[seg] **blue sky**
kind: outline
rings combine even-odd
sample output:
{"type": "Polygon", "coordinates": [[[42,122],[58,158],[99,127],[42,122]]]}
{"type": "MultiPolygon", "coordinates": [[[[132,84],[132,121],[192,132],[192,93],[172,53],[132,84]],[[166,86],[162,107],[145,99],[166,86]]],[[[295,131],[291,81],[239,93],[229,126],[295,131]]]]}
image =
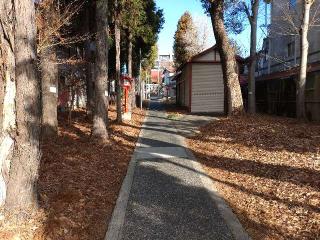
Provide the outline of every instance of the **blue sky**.
{"type": "MultiPolygon", "coordinates": [[[[201,18],[206,19],[211,23],[209,18],[205,14],[201,4],[200,0],[156,0],[157,6],[164,10],[165,23],[161,32],[159,36],[158,45],[160,54],[168,53],[172,53],[173,40],[174,34],[176,30],[178,21],[181,16],[185,11],[189,11],[195,19],[201,18]]],[[[236,39],[237,43],[248,52],[250,40],[250,31],[248,26],[244,32],[239,35],[230,37],[236,39]]],[[[261,30],[258,33],[258,46],[262,45],[262,42],[264,35],[261,30]]],[[[214,44],[213,34],[211,24],[210,26],[210,33],[211,38],[209,40],[210,43],[214,44]]],[[[264,21],[264,17],[262,15],[261,23],[264,21]]],[[[264,16],[263,6],[261,10],[264,16]]]]}
{"type": "Polygon", "coordinates": [[[193,15],[205,15],[203,9],[199,0],[156,0],[157,6],[164,10],[165,23],[163,28],[159,36],[158,45],[159,49],[159,53],[165,53],[172,52],[173,41],[173,37],[176,30],[178,21],[181,16],[185,11],[189,11],[193,15]]]}

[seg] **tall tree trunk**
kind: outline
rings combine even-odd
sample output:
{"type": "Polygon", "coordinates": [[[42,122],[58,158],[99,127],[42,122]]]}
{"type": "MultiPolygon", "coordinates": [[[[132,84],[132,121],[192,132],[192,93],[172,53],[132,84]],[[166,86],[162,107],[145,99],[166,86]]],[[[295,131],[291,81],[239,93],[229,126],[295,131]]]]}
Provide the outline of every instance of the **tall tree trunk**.
{"type": "Polygon", "coordinates": [[[115,78],[116,82],[117,102],[117,122],[120,123],[122,122],[122,110],[121,91],[121,75],[120,53],[120,43],[121,39],[120,34],[120,24],[119,13],[117,12],[118,7],[117,0],[116,2],[115,21],[115,35],[116,55],[116,80],[115,78]]]}
{"type": "Polygon", "coordinates": [[[56,62],[56,53],[54,48],[49,48],[44,50],[40,55],[41,77],[42,106],[42,136],[47,137],[53,136],[57,134],[58,129],[57,110],[57,105],[58,91],[57,93],[58,85],[58,66],[56,62]]]}
{"type": "Polygon", "coordinates": [[[210,7],[210,12],[214,33],[216,41],[219,51],[222,64],[223,75],[227,96],[228,111],[228,115],[236,115],[244,113],[243,103],[240,85],[237,70],[237,65],[234,50],[230,44],[225,28],[224,23],[224,18],[223,14],[224,10],[224,0],[213,0],[210,7]]]}
{"type": "MultiPolygon", "coordinates": [[[[3,118],[3,113],[2,115],[3,110],[3,106],[4,102],[3,103],[4,97],[5,84],[4,86],[5,79],[5,76],[1,76],[1,74],[4,72],[2,67],[3,63],[2,60],[0,60],[0,66],[1,64],[0,71],[0,126],[2,126],[3,118]]],[[[2,42],[0,36],[0,59],[4,59],[3,58],[3,55],[1,51],[2,42]]],[[[0,26],[0,32],[1,30],[1,24],[0,26]]]]}
{"type": "Polygon", "coordinates": [[[91,62],[89,61],[91,60],[86,60],[88,61],[86,65],[86,87],[87,103],[86,101],[87,114],[90,116],[92,116],[94,108],[94,91],[93,86],[94,76],[94,72],[95,64],[91,62]]]}
{"type": "Polygon", "coordinates": [[[6,209],[11,212],[28,213],[30,209],[38,207],[37,200],[37,188],[38,172],[41,152],[39,144],[40,134],[40,120],[41,116],[40,109],[40,87],[36,65],[36,36],[35,13],[34,4],[32,0],[14,0],[15,18],[15,54],[16,66],[15,71],[17,92],[16,93],[16,110],[17,136],[14,138],[16,143],[11,164],[10,173],[7,191],[6,205],[6,209]]]}
{"type": "Polygon", "coordinates": [[[128,39],[128,73],[129,77],[132,77],[132,59],[133,45],[132,41],[133,39],[132,34],[129,30],[128,39]]]}
{"type": "MultiPolygon", "coordinates": [[[[131,79],[132,77],[132,53],[133,51],[132,34],[129,30],[128,39],[128,75],[131,79]]],[[[131,112],[134,107],[133,102],[134,104],[135,94],[134,82],[132,82],[131,89],[130,88],[129,102],[128,106],[129,108],[129,112],[131,112]]]]}
{"type": "Polygon", "coordinates": [[[93,119],[93,124],[92,135],[103,140],[108,140],[107,123],[107,103],[105,93],[107,89],[108,73],[108,44],[107,40],[108,34],[108,23],[107,18],[108,4],[108,0],[98,0],[96,3],[96,17],[97,29],[96,44],[97,48],[96,55],[96,66],[95,70],[96,72],[95,89],[94,87],[95,95],[95,105],[93,119]]]}
{"type": "Polygon", "coordinates": [[[252,16],[248,16],[249,18],[250,25],[251,29],[250,42],[250,63],[249,68],[248,91],[248,95],[249,113],[254,114],[256,113],[256,102],[255,81],[255,76],[256,56],[257,34],[257,24],[258,16],[259,4],[259,0],[254,0],[252,6],[252,16]]]}
{"type": "Polygon", "coordinates": [[[304,0],[303,3],[303,18],[301,26],[301,52],[300,73],[299,78],[297,82],[296,89],[297,87],[296,96],[296,106],[297,118],[301,119],[305,119],[306,118],[305,107],[305,88],[307,73],[308,51],[309,47],[308,38],[309,23],[310,11],[312,5],[314,1],[312,0],[304,0]]]}
{"type": "Polygon", "coordinates": [[[0,64],[1,98],[1,109],[0,113],[1,117],[0,134],[0,205],[4,205],[7,192],[7,185],[9,174],[10,163],[14,146],[14,139],[16,128],[16,110],[15,103],[16,89],[15,74],[14,39],[13,20],[14,18],[12,1],[2,1],[0,5],[0,58],[1,60],[0,64]]]}
{"type": "MultiPolygon", "coordinates": [[[[93,70],[93,61],[91,51],[91,41],[89,37],[85,42],[85,50],[86,70],[86,89],[87,101],[86,103],[87,113],[90,117],[91,116],[93,111],[94,106],[93,81],[93,75],[94,77],[93,70]]],[[[84,34],[88,34],[91,32],[90,29],[90,16],[91,4],[89,3],[85,10],[84,32],[84,34]]]]}

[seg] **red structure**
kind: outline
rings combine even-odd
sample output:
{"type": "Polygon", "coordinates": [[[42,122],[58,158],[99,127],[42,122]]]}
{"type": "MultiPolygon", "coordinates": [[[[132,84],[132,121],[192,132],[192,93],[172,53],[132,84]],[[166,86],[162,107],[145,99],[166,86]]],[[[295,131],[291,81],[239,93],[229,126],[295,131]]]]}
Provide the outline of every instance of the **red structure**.
{"type": "Polygon", "coordinates": [[[129,94],[131,90],[132,84],[132,83],[134,80],[135,79],[128,77],[130,76],[125,75],[121,77],[122,84],[123,90],[124,96],[123,94],[124,100],[124,113],[128,113],[129,111],[129,94]]]}

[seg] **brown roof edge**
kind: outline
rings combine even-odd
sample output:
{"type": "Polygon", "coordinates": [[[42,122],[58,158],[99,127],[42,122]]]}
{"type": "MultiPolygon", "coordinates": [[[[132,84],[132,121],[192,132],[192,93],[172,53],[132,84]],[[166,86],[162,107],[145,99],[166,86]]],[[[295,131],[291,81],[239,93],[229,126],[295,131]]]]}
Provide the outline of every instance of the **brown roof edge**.
{"type": "Polygon", "coordinates": [[[216,49],[217,47],[216,43],[215,45],[197,54],[192,57],[189,61],[190,62],[192,62],[194,59],[204,55],[211,51],[216,49]]]}
{"type": "MultiPolygon", "coordinates": [[[[218,48],[216,44],[215,45],[195,55],[187,62],[179,66],[176,70],[177,71],[181,70],[189,63],[198,62],[196,61],[195,60],[195,59],[208,53],[209,52],[218,48]]],[[[245,61],[246,60],[239,55],[235,55],[236,61],[238,61],[240,63],[244,63],[245,61]]],[[[215,61],[209,61],[212,62],[217,62],[215,61]]],[[[220,62],[222,61],[217,61],[220,62]]]]}

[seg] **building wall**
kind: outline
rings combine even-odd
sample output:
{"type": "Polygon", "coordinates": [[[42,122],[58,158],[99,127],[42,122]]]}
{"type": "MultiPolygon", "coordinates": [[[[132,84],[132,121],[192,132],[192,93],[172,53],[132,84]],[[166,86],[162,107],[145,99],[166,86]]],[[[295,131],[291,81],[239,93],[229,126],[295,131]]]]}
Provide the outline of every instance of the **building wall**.
{"type": "Polygon", "coordinates": [[[197,61],[220,61],[220,57],[218,52],[216,51],[210,51],[210,52],[204,55],[200,56],[195,59],[197,61]]]}
{"type": "MultiPolygon", "coordinates": [[[[256,95],[257,111],[281,116],[292,117],[296,117],[296,86],[297,76],[292,76],[284,78],[277,78],[269,80],[259,81],[256,82],[256,95]]],[[[320,71],[308,73],[307,77],[305,98],[306,110],[306,114],[308,119],[314,121],[320,121],[320,71]]]]}
{"type": "Polygon", "coordinates": [[[191,68],[191,64],[187,64],[184,75],[185,83],[184,81],[185,85],[184,89],[185,93],[185,97],[184,100],[185,106],[190,106],[190,84],[189,80],[191,68]]]}
{"type": "Polygon", "coordinates": [[[224,113],[224,91],[223,78],[221,64],[193,63],[192,66],[192,97],[191,112],[209,112],[224,113]]]}
{"type": "Polygon", "coordinates": [[[189,107],[189,77],[188,79],[190,69],[190,65],[188,63],[182,70],[182,72],[180,76],[177,80],[177,99],[178,103],[180,106],[189,107]]]}
{"type": "Polygon", "coordinates": [[[224,89],[222,69],[221,64],[216,62],[220,60],[219,53],[212,49],[193,58],[191,62],[187,63],[181,71],[181,74],[176,81],[177,83],[177,102],[182,106],[188,107],[193,113],[203,113],[207,112],[214,113],[224,113],[224,89]],[[191,91],[191,104],[190,101],[190,89],[191,91]],[[190,79],[192,85],[190,87],[190,79]]]}
{"type": "MultiPolygon", "coordinates": [[[[256,87],[257,109],[260,111],[283,116],[296,117],[296,82],[298,78],[298,74],[293,75],[287,71],[288,75],[278,75],[285,70],[296,69],[300,66],[300,36],[294,32],[293,26],[297,27],[296,31],[299,31],[299,25],[301,24],[302,6],[302,0],[297,0],[295,8],[288,9],[289,0],[283,0],[281,1],[272,1],[271,10],[271,25],[269,33],[269,37],[264,40],[263,48],[259,57],[256,72],[256,76],[261,78],[256,82],[256,87]],[[294,24],[291,24],[284,20],[284,17],[292,15],[294,24]],[[271,80],[268,74],[275,74],[271,80]],[[265,52],[271,57],[264,57],[265,52]],[[260,81],[266,77],[268,80],[260,81]]],[[[311,120],[320,120],[320,72],[312,71],[308,70],[306,86],[306,111],[307,117],[311,120]]],[[[320,63],[320,26],[316,27],[311,27],[308,32],[309,48],[308,63],[314,66],[320,63]]],[[[314,17],[319,20],[320,18],[320,12],[315,16],[315,9],[319,10],[320,0],[316,0],[311,10],[310,21],[314,17]]]]}
{"type": "MultiPolygon", "coordinates": [[[[270,40],[270,53],[271,57],[270,66],[271,64],[270,72],[275,72],[291,68],[299,64],[300,60],[300,37],[294,29],[295,26],[299,31],[299,26],[301,23],[299,18],[302,14],[302,0],[297,0],[296,7],[289,9],[288,4],[289,0],[285,0],[281,1],[273,1],[271,7],[271,17],[270,40]],[[294,25],[284,20],[285,17],[290,15],[294,16],[294,25]],[[292,51],[289,51],[289,45],[292,44],[292,51]],[[288,53],[292,52],[292,54],[288,53]]],[[[309,42],[309,55],[308,62],[310,63],[320,61],[320,26],[309,28],[308,38],[309,42]]],[[[320,4],[320,0],[315,0],[312,10],[310,20],[314,16],[316,10],[320,4]]],[[[319,11],[315,18],[320,18],[319,11]]]]}
{"type": "Polygon", "coordinates": [[[307,78],[306,89],[306,95],[305,93],[306,101],[306,112],[307,118],[311,120],[320,121],[320,73],[318,70],[317,72],[313,72],[308,74],[307,78]]]}

